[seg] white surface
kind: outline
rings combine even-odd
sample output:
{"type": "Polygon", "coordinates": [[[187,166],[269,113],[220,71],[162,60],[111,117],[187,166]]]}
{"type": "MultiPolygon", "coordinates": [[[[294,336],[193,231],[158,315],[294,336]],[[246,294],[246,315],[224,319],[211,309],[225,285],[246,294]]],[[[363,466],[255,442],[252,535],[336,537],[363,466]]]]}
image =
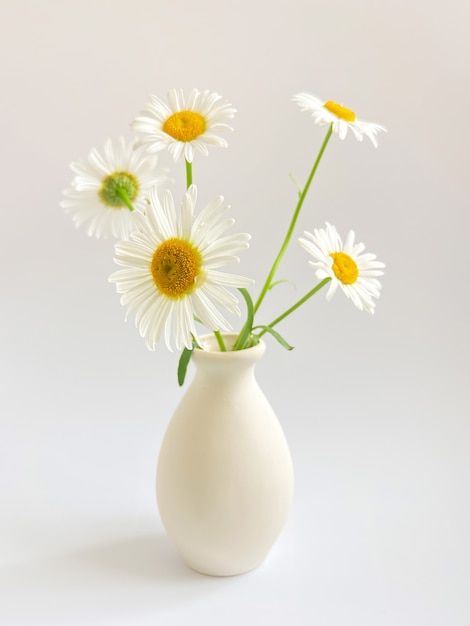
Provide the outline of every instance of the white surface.
{"type": "MultiPolygon", "coordinates": [[[[0,625],[45,625],[246,624],[346,626],[469,626],[470,552],[468,362],[468,271],[469,189],[468,180],[470,5],[465,1],[384,0],[271,2],[200,2],[18,0],[2,9],[1,62],[2,272],[0,466],[0,625]],[[289,99],[300,90],[343,102],[359,116],[388,126],[377,151],[350,138],[330,142],[297,232],[333,222],[344,234],[350,227],[388,267],[375,317],[360,313],[338,293],[328,305],[322,295],[281,327],[296,349],[288,354],[272,342],[256,372],[282,423],[294,458],[296,485],[292,515],[279,543],[261,568],[240,578],[210,579],[186,570],[163,533],[155,504],[154,473],[164,429],[182,393],[176,383],[177,354],[147,351],[106,278],[113,269],[112,243],[89,240],[57,206],[71,180],[68,163],[123,132],[151,93],[162,96],[173,86],[207,88],[220,92],[239,109],[229,148],[196,160],[194,172],[202,204],[221,192],[232,205],[238,228],[253,234],[252,248],[243,256],[240,271],[262,281],[283,235],[296,195],[288,173],[303,181],[324,135],[289,99]]],[[[281,285],[266,304],[266,322],[278,315],[280,305],[302,294],[313,277],[301,248],[293,246],[279,275],[293,279],[298,289],[281,285]]]]}

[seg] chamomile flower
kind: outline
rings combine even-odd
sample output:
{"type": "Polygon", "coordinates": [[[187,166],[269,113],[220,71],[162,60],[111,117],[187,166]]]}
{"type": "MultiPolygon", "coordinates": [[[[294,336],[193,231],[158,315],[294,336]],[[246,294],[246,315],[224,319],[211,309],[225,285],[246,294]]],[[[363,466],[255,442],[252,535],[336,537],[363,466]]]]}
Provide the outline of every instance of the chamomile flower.
{"type": "Polygon", "coordinates": [[[362,141],[364,136],[368,137],[374,146],[378,147],[376,136],[379,131],[387,132],[385,128],[379,124],[358,120],[355,113],[341,104],[331,101],[323,102],[313,95],[306,93],[298,93],[292,99],[300,106],[302,110],[311,112],[314,122],[318,125],[331,124],[334,133],[338,134],[342,141],[346,136],[348,129],[352,131],[358,141],[362,141]]]}
{"type": "Polygon", "coordinates": [[[355,236],[353,231],[349,232],[344,245],[334,226],[326,222],[326,229],[315,229],[313,234],[306,231],[304,233],[306,238],[299,238],[299,244],[317,260],[308,262],[312,267],[316,268],[316,277],[320,280],[331,278],[325,299],[330,300],[339,286],[347,297],[351,299],[358,309],[374,313],[375,304],[371,298],[379,298],[381,286],[376,277],[383,274],[384,264],[375,260],[376,256],[369,253],[363,254],[365,247],[362,243],[354,243],[355,236]]]}
{"type": "Polygon", "coordinates": [[[183,158],[192,163],[196,149],[205,155],[209,154],[207,145],[227,146],[227,142],[222,138],[218,136],[219,131],[234,130],[226,123],[234,117],[236,110],[230,104],[223,101],[220,95],[206,91],[200,92],[194,88],[186,99],[182,89],[174,89],[168,92],[168,105],[155,96],[151,96],[144,111],[131,123],[132,128],[141,135],[141,144],[146,144],[149,152],[153,153],[167,148],[175,162],[183,158]]]}
{"type": "Polygon", "coordinates": [[[231,325],[219,311],[218,306],[233,314],[240,315],[237,298],[226,288],[237,288],[252,285],[253,281],[236,275],[222,272],[217,269],[225,264],[238,262],[237,252],[248,247],[249,234],[225,234],[235,221],[231,219],[221,220],[226,208],[223,197],[218,197],[207,205],[198,215],[193,216],[198,192],[193,184],[184,195],[180,212],[176,213],[172,194],[168,189],[161,203],[156,190],[151,191],[150,204],[145,215],[138,215],[138,230],[131,235],[129,240],[116,244],[115,262],[124,268],[113,273],[109,280],[115,283],[123,305],[128,307],[128,313],[135,310],[135,322],[149,349],[153,351],[163,332],[167,347],[171,350],[172,336],[177,349],[192,347],[193,337],[199,341],[195,321],[195,316],[210,330],[231,330],[231,325]]]}
{"type": "Polygon", "coordinates": [[[117,239],[126,239],[135,228],[135,213],[144,211],[147,205],[150,189],[155,185],[160,186],[168,184],[170,180],[164,170],[157,170],[157,157],[148,155],[142,148],[137,149],[122,137],[116,141],[106,140],[103,154],[93,147],[86,160],[72,162],[70,166],[75,175],[71,188],[64,191],[65,199],[60,203],[72,217],[77,227],[86,224],[88,235],[103,238],[111,236],[117,239]]]}

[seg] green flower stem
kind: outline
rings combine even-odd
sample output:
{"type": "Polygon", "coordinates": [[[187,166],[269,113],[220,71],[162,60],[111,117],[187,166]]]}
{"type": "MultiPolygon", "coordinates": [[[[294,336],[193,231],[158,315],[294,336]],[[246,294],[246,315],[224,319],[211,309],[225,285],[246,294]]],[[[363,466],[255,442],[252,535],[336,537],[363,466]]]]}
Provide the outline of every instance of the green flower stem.
{"type": "Polygon", "coordinates": [[[117,192],[118,194],[130,211],[134,211],[134,208],[125,189],[122,187],[117,187],[117,192]]]}
{"type": "Polygon", "coordinates": [[[223,338],[220,332],[221,331],[213,331],[218,343],[220,351],[222,352],[226,352],[227,351],[226,348],[223,338]]]}
{"type": "Polygon", "coordinates": [[[270,288],[275,274],[279,266],[288,246],[294,230],[301,209],[317,169],[332,133],[333,129],[331,124],[323,142],[307,181],[304,188],[299,194],[299,199],[287,233],[284,241],[258,298],[254,306],[254,312],[256,312],[261,304],[267,292],[270,288]]]}
{"type": "Polygon", "coordinates": [[[233,351],[245,349],[246,345],[249,341],[253,326],[254,318],[254,314],[253,303],[250,295],[246,288],[238,288],[245,300],[247,308],[247,317],[246,321],[235,342],[232,348],[233,351]]]}
{"type": "Polygon", "coordinates": [[[192,184],[192,162],[190,162],[186,160],[185,162],[186,164],[186,185],[188,189],[191,184],[192,184]]]}
{"type": "Polygon", "coordinates": [[[298,308],[303,304],[318,291],[323,287],[329,282],[331,281],[331,277],[327,277],[319,283],[301,299],[281,315],[268,325],[258,336],[261,337],[268,331],[268,328],[272,328],[284,319],[298,308]]]}

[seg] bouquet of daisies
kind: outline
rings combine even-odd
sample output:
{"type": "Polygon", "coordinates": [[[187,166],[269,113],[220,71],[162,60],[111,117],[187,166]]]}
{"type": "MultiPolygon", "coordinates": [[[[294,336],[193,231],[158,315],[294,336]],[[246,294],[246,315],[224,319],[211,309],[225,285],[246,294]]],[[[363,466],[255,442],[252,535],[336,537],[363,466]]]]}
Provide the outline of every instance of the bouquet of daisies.
{"type": "Polygon", "coordinates": [[[246,233],[230,233],[234,220],[226,217],[228,206],[221,195],[200,210],[197,206],[197,188],[192,179],[192,163],[197,153],[207,154],[212,146],[227,147],[227,142],[219,134],[232,130],[230,123],[237,111],[217,93],[194,90],[186,97],[181,89],[168,92],[167,103],[152,95],[146,107],[131,124],[136,137],[130,141],[121,138],[106,141],[102,152],[92,148],[87,159],[71,163],[74,176],[71,188],[66,190],[61,205],[72,217],[77,226],[85,225],[90,236],[116,238],[114,261],[122,268],[110,276],[128,313],[135,314],[135,323],[148,348],[152,351],[163,335],[167,347],[171,350],[173,344],[182,352],[178,373],[181,385],[193,348],[201,348],[200,325],[214,333],[221,351],[227,350],[222,333],[233,329],[225,314],[240,316],[239,295],[245,301],[247,316],[231,350],[243,350],[255,344],[268,332],[287,349],[292,348],[278,332],[277,325],[326,285],[326,299],[330,299],[339,287],[358,309],[372,313],[381,288],[379,280],[384,265],[360,243],[356,243],[354,232],[350,230],[344,242],[332,224],[305,234],[297,240],[308,254],[318,282],[299,300],[268,324],[257,324],[257,312],[267,293],[275,283],[277,270],[291,241],[299,215],[325,149],[333,133],[344,139],[349,129],[360,142],[365,136],[377,147],[377,134],[385,129],[377,124],[358,120],[354,112],[332,101],[323,102],[308,93],[298,93],[293,99],[303,111],[311,112],[315,125],[327,125],[327,132],[304,187],[300,189],[291,220],[277,255],[256,300],[250,296],[253,280],[220,270],[225,266],[239,262],[238,253],[249,246],[250,235],[246,233]],[[172,180],[167,170],[158,167],[157,153],[167,149],[175,163],[185,162],[186,190],[180,203],[176,204],[170,189],[172,180]]]}

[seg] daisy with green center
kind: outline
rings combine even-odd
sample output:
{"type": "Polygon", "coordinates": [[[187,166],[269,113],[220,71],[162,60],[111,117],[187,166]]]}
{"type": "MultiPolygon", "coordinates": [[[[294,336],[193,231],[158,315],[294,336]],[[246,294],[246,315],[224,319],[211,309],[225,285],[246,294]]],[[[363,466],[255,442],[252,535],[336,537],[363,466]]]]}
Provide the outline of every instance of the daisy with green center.
{"type": "Polygon", "coordinates": [[[379,124],[358,120],[355,113],[342,105],[332,101],[323,102],[311,94],[305,93],[298,93],[292,99],[300,106],[302,110],[311,112],[315,124],[320,125],[330,124],[333,132],[338,134],[342,141],[346,136],[348,129],[352,131],[358,141],[362,141],[364,136],[368,137],[374,146],[378,147],[376,136],[379,131],[387,132],[385,128],[379,124]]]}
{"type": "Polygon", "coordinates": [[[78,227],[85,223],[88,228],[88,235],[103,238],[111,236],[117,239],[126,239],[135,228],[134,211],[143,213],[148,203],[148,197],[153,186],[164,186],[170,182],[164,170],[157,171],[157,157],[146,154],[144,150],[134,148],[133,144],[120,137],[116,142],[106,141],[103,155],[93,148],[85,160],[74,162],[70,166],[75,175],[71,188],[64,191],[65,199],[60,203],[72,217],[78,227]]]}
{"type": "Polygon", "coordinates": [[[167,149],[176,163],[184,157],[188,163],[192,163],[196,149],[204,155],[208,154],[208,145],[227,146],[227,142],[217,134],[221,131],[229,131],[233,129],[226,123],[234,117],[236,110],[230,104],[223,101],[220,95],[206,91],[200,92],[194,88],[186,99],[182,90],[173,89],[168,94],[168,105],[155,96],[151,96],[144,111],[130,124],[136,132],[141,134],[141,144],[147,145],[148,151],[152,153],[167,149]]]}
{"type": "Polygon", "coordinates": [[[145,215],[136,215],[138,230],[131,235],[130,240],[116,244],[115,262],[125,268],[110,275],[110,281],[115,283],[123,305],[128,307],[128,313],[135,310],[135,322],[149,349],[153,351],[163,332],[167,347],[171,350],[172,336],[177,349],[193,347],[193,338],[200,343],[195,323],[195,317],[210,331],[227,331],[232,329],[231,325],[219,311],[218,306],[235,315],[240,315],[237,298],[227,288],[243,288],[253,284],[252,280],[219,271],[220,266],[238,262],[237,252],[248,247],[249,234],[225,234],[235,221],[231,219],[220,220],[228,207],[221,196],[210,203],[195,217],[194,212],[197,196],[196,186],[191,185],[183,197],[180,212],[176,212],[171,192],[167,191],[161,203],[156,190],[151,191],[150,204],[145,215]]]}
{"type": "Polygon", "coordinates": [[[334,226],[327,223],[325,229],[315,229],[313,234],[305,232],[305,238],[299,238],[299,244],[317,260],[308,263],[316,269],[315,275],[319,280],[332,279],[325,299],[330,300],[339,286],[347,297],[351,299],[358,309],[367,311],[373,315],[375,304],[371,298],[379,298],[381,286],[376,277],[383,274],[384,264],[376,260],[376,256],[369,253],[364,254],[365,246],[361,243],[354,243],[355,236],[353,231],[349,232],[344,245],[334,226]]]}

